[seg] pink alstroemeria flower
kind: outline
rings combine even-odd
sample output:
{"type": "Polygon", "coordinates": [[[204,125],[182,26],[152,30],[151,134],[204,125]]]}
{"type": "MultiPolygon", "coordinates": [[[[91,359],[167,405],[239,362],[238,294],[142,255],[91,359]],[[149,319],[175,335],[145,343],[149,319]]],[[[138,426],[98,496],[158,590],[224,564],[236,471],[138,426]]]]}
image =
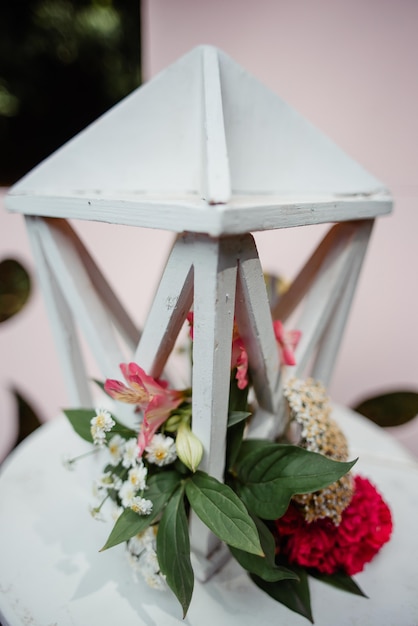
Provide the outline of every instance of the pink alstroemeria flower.
{"type": "MultiPolygon", "coordinates": [[[[239,333],[237,325],[234,320],[232,343],[231,369],[236,368],[236,377],[238,389],[245,389],[248,384],[248,355],[243,341],[239,333]]],[[[277,320],[273,322],[273,328],[276,340],[278,344],[281,363],[285,365],[296,365],[294,352],[301,336],[301,332],[297,330],[286,331],[281,321],[277,320]]],[[[193,327],[194,317],[192,311],[187,315],[187,319],[190,325],[190,335],[193,340],[193,327]]]]}
{"type": "Polygon", "coordinates": [[[301,336],[301,331],[297,330],[285,330],[281,320],[274,320],[273,325],[274,333],[279,346],[280,355],[282,364],[292,366],[296,364],[294,352],[297,346],[301,336]]]}
{"type": "Polygon", "coordinates": [[[143,369],[135,363],[121,364],[120,368],[128,385],[116,380],[107,379],[104,386],[105,391],[114,399],[124,402],[137,405],[143,412],[143,420],[138,437],[139,457],[143,452],[160,426],[166,421],[172,411],[178,407],[184,399],[184,392],[169,389],[165,381],[156,380],[145,373],[143,369]]]}
{"type": "Polygon", "coordinates": [[[238,328],[235,322],[234,323],[233,330],[231,364],[231,369],[237,368],[235,377],[237,381],[237,385],[240,390],[245,389],[248,384],[248,355],[241,337],[239,334],[238,328]]]}
{"type": "MultiPolygon", "coordinates": [[[[237,368],[236,375],[237,385],[239,389],[244,389],[248,384],[248,356],[244,346],[244,344],[239,334],[238,327],[234,321],[232,342],[231,363],[231,369],[237,368]]],[[[194,316],[193,312],[188,312],[187,319],[190,325],[190,336],[193,341],[193,330],[194,316]]]]}
{"type": "MultiPolygon", "coordinates": [[[[292,366],[296,364],[294,352],[297,346],[301,336],[301,331],[297,330],[292,330],[286,331],[281,321],[277,320],[273,322],[274,334],[279,347],[280,359],[282,364],[292,366]]],[[[236,324],[234,324],[232,351],[232,368],[237,367],[236,378],[239,389],[244,389],[248,384],[248,356],[243,342],[239,334],[236,324]]]]}

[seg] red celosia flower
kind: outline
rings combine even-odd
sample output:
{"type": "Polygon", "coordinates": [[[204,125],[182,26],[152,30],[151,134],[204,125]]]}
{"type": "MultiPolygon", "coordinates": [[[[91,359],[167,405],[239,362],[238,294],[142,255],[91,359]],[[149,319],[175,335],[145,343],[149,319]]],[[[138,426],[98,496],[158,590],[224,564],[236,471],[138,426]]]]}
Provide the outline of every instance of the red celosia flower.
{"type": "Polygon", "coordinates": [[[284,516],[276,521],[278,552],[287,556],[290,563],[295,563],[308,568],[314,568],[323,573],[330,574],[342,571],[351,576],[363,570],[365,563],[370,562],[384,544],[389,540],[392,530],[392,520],[390,510],[375,487],[365,478],[356,475],[354,495],[348,507],[343,511],[341,523],[337,526],[328,518],[322,518],[310,523],[306,522],[301,512],[292,503],[284,516]]]}

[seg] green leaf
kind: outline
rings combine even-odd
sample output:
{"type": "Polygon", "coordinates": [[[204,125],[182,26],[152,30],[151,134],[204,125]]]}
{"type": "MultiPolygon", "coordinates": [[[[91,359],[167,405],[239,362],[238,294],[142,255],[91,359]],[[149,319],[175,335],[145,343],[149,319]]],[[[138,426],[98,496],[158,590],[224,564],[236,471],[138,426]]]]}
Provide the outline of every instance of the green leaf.
{"type": "Polygon", "coordinates": [[[272,533],[265,523],[257,517],[252,516],[252,520],[253,519],[260,537],[260,541],[265,557],[271,565],[275,565],[275,561],[276,545],[274,537],[272,533]]]}
{"type": "Polygon", "coordinates": [[[23,266],[15,259],[6,259],[0,262],[0,322],[3,322],[12,317],[23,308],[29,297],[31,289],[31,282],[29,274],[23,266]]]}
{"type": "Polygon", "coordinates": [[[97,379],[92,379],[95,384],[105,393],[106,393],[104,387],[104,382],[97,379]]]}
{"type": "Polygon", "coordinates": [[[103,551],[128,540],[145,529],[157,520],[162,510],[182,478],[175,471],[169,471],[155,474],[149,478],[147,485],[146,498],[153,502],[153,508],[151,514],[146,516],[141,516],[129,509],[126,509],[117,520],[106,542],[101,551],[103,551]]]}
{"type": "Polygon", "coordinates": [[[19,424],[17,440],[14,445],[16,446],[21,442],[29,435],[37,429],[41,424],[40,420],[33,408],[17,389],[13,389],[12,392],[16,400],[18,408],[18,426],[19,424]]]}
{"type": "Polygon", "coordinates": [[[231,376],[230,384],[229,403],[228,425],[227,434],[226,457],[225,461],[227,470],[233,467],[235,461],[240,449],[243,438],[245,426],[245,420],[250,414],[247,410],[248,386],[244,389],[239,389],[235,378],[236,370],[234,370],[231,376]]]}
{"type": "Polygon", "coordinates": [[[309,570],[309,574],[313,577],[319,580],[336,588],[346,591],[355,595],[357,595],[368,598],[367,596],[359,586],[353,578],[343,572],[335,573],[331,575],[323,574],[315,570],[309,570]]]}
{"type": "Polygon", "coordinates": [[[245,411],[232,411],[228,414],[228,418],[227,427],[229,428],[241,422],[250,416],[251,416],[251,412],[245,411]]]}
{"type": "Polygon", "coordinates": [[[85,440],[89,442],[89,443],[93,443],[93,439],[91,433],[90,427],[90,423],[91,419],[95,417],[96,413],[93,409],[68,409],[63,411],[76,433],[85,440]]]}
{"type": "Polygon", "coordinates": [[[274,582],[268,582],[253,574],[249,575],[256,585],[274,599],[293,611],[303,616],[313,623],[313,618],[311,609],[309,585],[307,575],[304,569],[291,566],[299,580],[285,580],[274,582]]]}
{"type": "MultiPolygon", "coordinates": [[[[226,468],[234,474],[237,472],[234,467],[237,463],[239,464],[243,457],[243,449],[242,447],[245,424],[242,422],[227,430],[227,445],[226,468]]],[[[267,446],[271,445],[271,441],[263,439],[249,439],[245,441],[244,452],[244,456],[248,454],[253,450],[259,450],[267,446]]]]}
{"type": "Polygon", "coordinates": [[[244,505],[231,488],[203,472],[198,471],[186,481],[186,494],[192,508],[207,527],[224,542],[234,547],[254,554],[263,555],[257,530],[255,525],[244,505]]]}
{"type": "Polygon", "coordinates": [[[150,526],[155,518],[153,515],[141,516],[130,509],[125,509],[116,522],[105,544],[100,551],[104,551],[121,543],[127,541],[150,526]]]}
{"type": "Polygon", "coordinates": [[[247,402],[249,387],[249,385],[243,389],[239,389],[235,376],[236,374],[236,369],[234,369],[232,373],[230,382],[229,405],[229,413],[236,412],[243,412],[247,411],[247,402]]]}
{"type": "Polygon", "coordinates": [[[225,466],[228,471],[232,469],[235,463],[241,447],[243,439],[246,423],[242,420],[227,428],[226,458],[225,461],[225,466]]]}
{"type": "Polygon", "coordinates": [[[297,575],[287,568],[269,563],[267,558],[255,555],[229,546],[229,550],[233,556],[242,567],[249,572],[258,576],[266,581],[272,582],[287,579],[292,579],[299,580],[297,575]]]}
{"type": "Polygon", "coordinates": [[[107,440],[109,440],[116,434],[120,435],[123,438],[127,440],[133,438],[137,438],[138,434],[135,430],[130,429],[121,423],[112,416],[115,421],[115,425],[110,432],[106,433],[107,440]]]}
{"type": "Polygon", "coordinates": [[[267,447],[273,446],[272,442],[266,439],[246,439],[239,454],[237,458],[237,464],[240,465],[246,458],[250,454],[256,451],[260,451],[267,447]]]}
{"type": "Polygon", "coordinates": [[[408,422],[418,415],[418,393],[410,391],[398,391],[376,396],[364,401],[354,408],[355,411],[361,414],[382,427],[389,427],[398,426],[408,422]]]}
{"type": "Polygon", "coordinates": [[[250,512],[264,519],[277,519],[284,514],[293,495],[312,492],[322,489],[337,480],[351,469],[355,462],[340,463],[320,454],[311,452],[294,445],[270,444],[254,449],[252,444],[247,446],[247,442],[243,442],[240,458],[237,469],[239,483],[237,487],[238,493],[250,512]],[[247,448],[252,451],[245,455],[247,448]]]}
{"type": "MultiPolygon", "coordinates": [[[[92,409],[67,409],[63,411],[76,433],[85,440],[92,444],[93,442],[90,427],[90,420],[96,416],[96,411],[92,409]]],[[[138,436],[136,432],[126,427],[118,421],[112,416],[115,422],[115,425],[110,432],[106,433],[106,439],[110,440],[115,434],[119,434],[123,438],[127,439],[138,436]]]]}
{"type": "Polygon", "coordinates": [[[253,518],[258,531],[262,548],[265,556],[258,556],[229,546],[231,553],[240,565],[249,572],[257,575],[267,581],[276,581],[286,579],[298,579],[297,575],[292,571],[284,567],[275,565],[275,541],[273,535],[265,524],[259,518],[253,518]]]}
{"type": "Polygon", "coordinates": [[[194,584],[194,575],[190,560],[190,546],[187,515],[185,511],[184,496],[184,488],[179,488],[170,499],[165,509],[159,525],[157,536],[157,556],[161,571],[166,577],[167,583],[178,599],[183,609],[183,618],[185,617],[191,600],[194,584]]]}

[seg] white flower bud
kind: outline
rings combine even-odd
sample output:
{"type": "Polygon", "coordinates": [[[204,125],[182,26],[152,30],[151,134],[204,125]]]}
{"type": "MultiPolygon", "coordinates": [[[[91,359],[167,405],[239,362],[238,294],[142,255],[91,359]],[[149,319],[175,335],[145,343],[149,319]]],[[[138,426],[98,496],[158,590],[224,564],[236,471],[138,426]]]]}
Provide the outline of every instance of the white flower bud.
{"type": "Polygon", "coordinates": [[[201,461],[203,454],[203,446],[199,439],[192,432],[189,425],[183,422],[180,425],[177,432],[176,443],[177,455],[180,459],[192,472],[196,471],[201,461]]]}

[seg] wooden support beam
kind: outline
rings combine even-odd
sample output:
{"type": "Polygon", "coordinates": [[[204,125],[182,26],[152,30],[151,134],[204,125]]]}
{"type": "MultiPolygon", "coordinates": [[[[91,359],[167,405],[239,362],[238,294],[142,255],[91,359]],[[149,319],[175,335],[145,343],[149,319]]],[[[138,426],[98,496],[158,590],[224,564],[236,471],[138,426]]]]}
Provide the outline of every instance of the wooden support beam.
{"type": "Polygon", "coordinates": [[[29,238],[36,263],[38,277],[46,304],[51,326],[66,384],[69,394],[69,403],[76,407],[88,407],[92,405],[92,399],[84,359],[78,338],[75,320],[63,294],[62,289],[50,267],[44,253],[39,226],[43,218],[26,216],[26,221],[29,238]]]}

